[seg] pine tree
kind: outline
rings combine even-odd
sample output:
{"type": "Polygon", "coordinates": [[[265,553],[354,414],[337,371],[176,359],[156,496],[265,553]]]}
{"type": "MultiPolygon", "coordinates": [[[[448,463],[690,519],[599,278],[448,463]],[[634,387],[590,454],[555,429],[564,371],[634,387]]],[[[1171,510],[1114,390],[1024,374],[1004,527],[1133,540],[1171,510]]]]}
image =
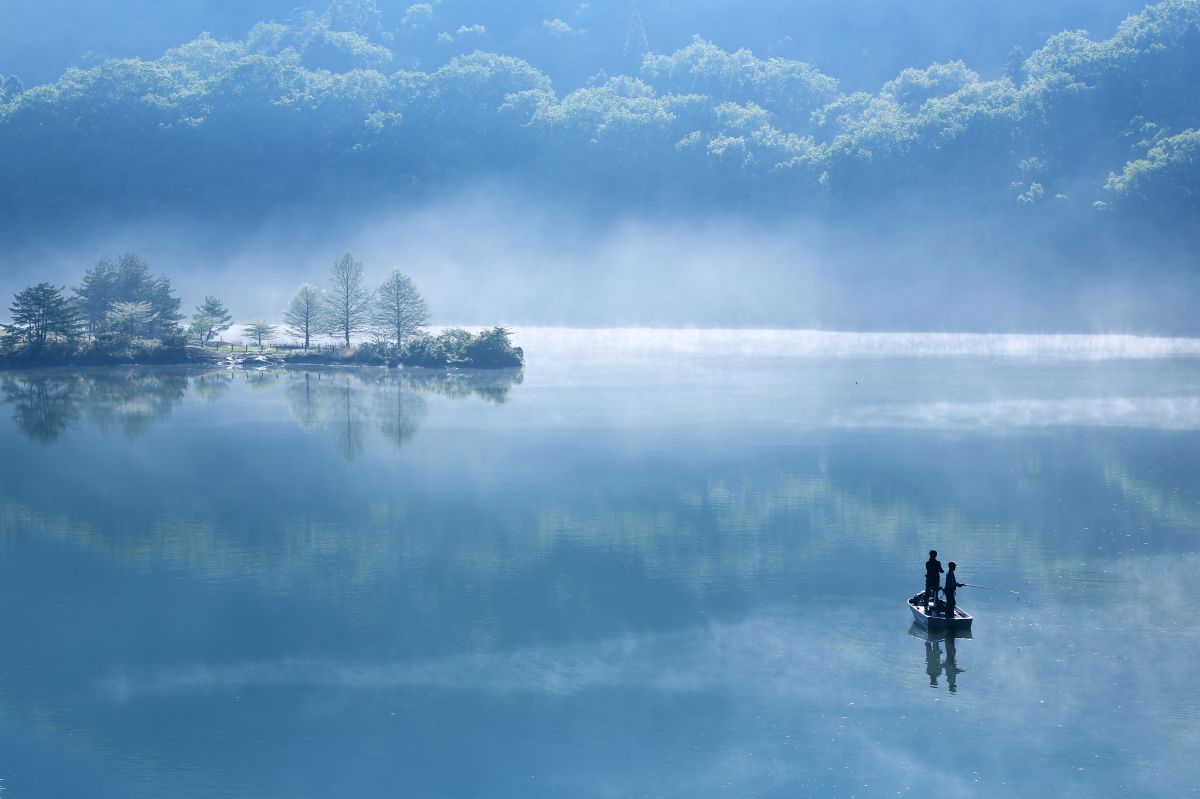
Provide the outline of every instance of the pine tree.
{"type": "Polygon", "coordinates": [[[175,331],[182,316],[179,311],[181,301],[174,296],[170,280],[164,277],[154,278],[146,261],[135,254],[127,253],[115,260],[103,259],[85,273],[82,284],[73,290],[78,308],[87,332],[95,334],[102,328],[115,302],[147,302],[154,311],[154,322],[148,336],[161,338],[175,331]]]}
{"type": "Polygon", "coordinates": [[[201,345],[207,345],[215,335],[229,328],[232,323],[232,316],[228,311],[221,300],[209,294],[199,306],[197,306],[192,318],[191,330],[197,334],[201,345]]]}
{"type": "Polygon", "coordinates": [[[73,343],[79,336],[79,318],[74,305],[65,295],[65,288],[56,287],[49,283],[43,282],[25,289],[14,295],[14,301],[10,308],[12,323],[4,326],[6,342],[10,344],[23,344],[33,349],[41,349],[49,342],[73,343]]]}

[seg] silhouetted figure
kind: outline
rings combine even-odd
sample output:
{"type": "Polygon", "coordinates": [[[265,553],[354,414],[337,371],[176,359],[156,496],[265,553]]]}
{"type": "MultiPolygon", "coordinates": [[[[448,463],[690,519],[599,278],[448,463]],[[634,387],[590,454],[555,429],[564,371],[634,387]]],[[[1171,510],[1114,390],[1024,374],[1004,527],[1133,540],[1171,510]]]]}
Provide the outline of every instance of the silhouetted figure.
{"type": "Polygon", "coordinates": [[[926,563],[925,596],[925,603],[928,607],[936,598],[939,587],[940,575],[943,571],[942,565],[937,559],[937,554],[936,550],[930,550],[929,555],[929,559],[926,563]]]}
{"type": "Polygon", "coordinates": [[[929,677],[929,683],[931,687],[938,687],[937,679],[942,667],[940,647],[936,641],[931,641],[927,640],[925,644],[926,670],[929,677]]]}
{"type": "Polygon", "coordinates": [[[957,668],[956,659],[956,650],[955,637],[952,632],[946,639],[946,656],[944,668],[948,683],[949,692],[955,693],[957,689],[957,675],[965,670],[957,668]]]}
{"type": "Polygon", "coordinates": [[[957,583],[955,572],[956,566],[955,562],[950,562],[943,589],[943,593],[945,598],[945,617],[948,621],[954,618],[956,604],[955,593],[957,588],[966,584],[957,583]]]}

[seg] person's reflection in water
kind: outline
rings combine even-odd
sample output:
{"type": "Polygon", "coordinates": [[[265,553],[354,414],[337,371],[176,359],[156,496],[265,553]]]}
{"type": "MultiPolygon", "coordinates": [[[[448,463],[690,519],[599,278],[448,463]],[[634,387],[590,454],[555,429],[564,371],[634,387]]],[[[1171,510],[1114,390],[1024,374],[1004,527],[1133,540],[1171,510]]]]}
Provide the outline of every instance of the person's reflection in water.
{"type": "Polygon", "coordinates": [[[925,647],[925,671],[928,677],[928,685],[932,688],[939,688],[939,676],[945,675],[947,688],[950,693],[957,693],[957,681],[958,675],[967,671],[957,665],[957,639],[962,638],[972,638],[971,632],[967,630],[957,631],[937,630],[931,631],[914,621],[909,630],[909,634],[923,640],[925,647]]]}
{"type": "Polygon", "coordinates": [[[941,651],[937,641],[926,640],[925,644],[926,656],[926,670],[929,677],[929,681],[930,687],[938,687],[937,680],[942,667],[941,660],[941,651]]]}
{"type": "Polygon", "coordinates": [[[944,669],[947,679],[949,693],[956,693],[957,689],[957,675],[965,670],[957,667],[956,660],[956,650],[955,635],[952,633],[946,637],[946,656],[944,664],[944,669]]]}

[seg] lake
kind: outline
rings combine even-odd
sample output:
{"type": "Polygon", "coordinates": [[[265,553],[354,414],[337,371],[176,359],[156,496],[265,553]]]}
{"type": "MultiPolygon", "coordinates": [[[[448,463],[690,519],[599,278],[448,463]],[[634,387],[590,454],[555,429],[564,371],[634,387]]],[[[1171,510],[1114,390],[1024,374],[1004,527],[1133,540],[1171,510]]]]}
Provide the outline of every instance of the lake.
{"type": "Polygon", "coordinates": [[[1200,627],[1189,614],[1200,587],[1200,342],[1111,336],[985,336],[541,329],[517,332],[529,360],[523,372],[449,373],[377,369],[210,371],[138,368],[0,373],[0,777],[3,797],[266,797],[1141,796],[1195,795],[1200,785],[1200,627]],[[920,589],[930,547],[968,583],[958,602],[977,617],[971,638],[931,640],[914,627],[904,599],[920,589]]]}

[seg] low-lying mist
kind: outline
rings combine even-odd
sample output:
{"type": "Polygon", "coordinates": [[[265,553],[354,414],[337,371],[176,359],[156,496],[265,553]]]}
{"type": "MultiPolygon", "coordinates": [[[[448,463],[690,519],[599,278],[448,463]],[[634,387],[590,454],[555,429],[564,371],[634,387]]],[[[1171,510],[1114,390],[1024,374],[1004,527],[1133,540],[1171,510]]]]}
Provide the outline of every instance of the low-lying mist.
{"type": "Polygon", "coordinates": [[[603,327],[640,326],[1004,332],[1123,332],[1177,335],[1198,333],[1191,302],[1199,285],[1193,269],[1155,257],[1150,241],[1089,239],[1085,233],[1015,230],[975,218],[955,220],[907,209],[891,217],[833,223],[776,215],[766,220],[750,213],[613,212],[554,200],[495,183],[369,214],[324,208],[282,209],[252,229],[179,216],[83,226],[54,239],[9,243],[0,277],[4,297],[42,279],[72,287],[98,259],[135,251],[174,283],[187,314],[208,293],[222,298],[236,319],[277,321],[293,290],[303,281],[324,286],[331,264],[347,250],[363,261],[369,282],[378,282],[394,267],[410,274],[429,303],[434,324],[603,327]]]}

